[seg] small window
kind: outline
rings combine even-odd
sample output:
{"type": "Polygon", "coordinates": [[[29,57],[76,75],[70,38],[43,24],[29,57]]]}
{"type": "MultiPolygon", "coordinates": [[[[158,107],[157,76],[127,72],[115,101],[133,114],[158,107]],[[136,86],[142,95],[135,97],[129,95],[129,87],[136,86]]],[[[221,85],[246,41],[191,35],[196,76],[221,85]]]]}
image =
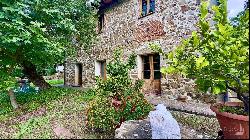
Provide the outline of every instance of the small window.
{"type": "Polygon", "coordinates": [[[104,13],[103,13],[99,15],[98,20],[98,32],[101,33],[103,29],[104,25],[104,13]]]}
{"type": "Polygon", "coordinates": [[[150,65],[149,56],[144,56],[143,59],[143,63],[144,61],[143,66],[144,66],[143,73],[144,77],[143,75],[144,79],[150,79],[151,72],[150,67],[150,65]]]}
{"type": "Polygon", "coordinates": [[[154,75],[154,79],[161,79],[160,64],[160,55],[158,54],[154,55],[153,56],[153,65],[154,75]]]}
{"type": "Polygon", "coordinates": [[[95,75],[100,77],[104,79],[106,79],[106,60],[101,60],[103,61],[96,61],[95,64],[95,75]]]}
{"type": "Polygon", "coordinates": [[[141,13],[140,17],[143,17],[155,12],[155,0],[140,0],[141,8],[141,13]]]}
{"type": "Polygon", "coordinates": [[[142,14],[141,12],[142,16],[146,16],[147,14],[147,0],[142,0],[142,14]]]}
{"type": "Polygon", "coordinates": [[[143,59],[143,78],[146,79],[151,79],[151,78],[156,80],[157,79],[161,79],[160,64],[160,55],[158,54],[154,54],[156,55],[147,55],[142,57],[143,59]]]}
{"type": "Polygon", "coordinates": [[[150,0],[150,6],[149,13],[154,13],[155,11],[155,0],[150,0]]]}
{"type": "Polygon", "coordinates": [[[100,63],[101,65],[100,75],[101,74],[100,76],[104,79],[106,79],[106,62],[105,61],[101,61],[100,63]]]}

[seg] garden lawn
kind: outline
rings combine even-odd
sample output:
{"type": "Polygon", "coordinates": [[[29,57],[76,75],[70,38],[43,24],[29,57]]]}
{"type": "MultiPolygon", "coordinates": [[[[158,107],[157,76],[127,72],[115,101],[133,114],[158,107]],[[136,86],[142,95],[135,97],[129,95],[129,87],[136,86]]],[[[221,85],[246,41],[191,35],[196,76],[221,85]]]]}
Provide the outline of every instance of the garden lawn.
{"type": "Polygon", "coordinates": [[[108,138],[112,138],[113,134],[98,133],[94,133],[91,131],[89,131],[85,125],[85,107],[89,101],[95,97],[94,92],[85,92],[81,90],[77,90],[69,88],[62,88],[54,87],[50,89],[37,94],[33,93],[25,95],[21,95],[17,96],[17,101],[21,108],[15,111],[13,111],[7,95],[2,94],[0,98],[0,138],[3,139],[26,138],[44,138],[42,139],[49,138],[53,139],[56,138],[77,138],[81,139],[108,138]]]}

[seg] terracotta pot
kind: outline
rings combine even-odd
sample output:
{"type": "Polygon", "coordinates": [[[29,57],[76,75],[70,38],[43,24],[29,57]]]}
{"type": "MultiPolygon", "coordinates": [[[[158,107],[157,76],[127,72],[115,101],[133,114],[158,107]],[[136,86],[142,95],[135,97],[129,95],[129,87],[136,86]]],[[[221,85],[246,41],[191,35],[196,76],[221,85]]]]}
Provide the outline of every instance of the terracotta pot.
{"type": "MultiPolygon", "coordinates": [[[[226,112],[219,112],[219,110],[218,108],[222,106],[224,104],[220,103],[217,103],[210,106],[211,110],[215,112],[221,128],[223,132],[224,138],[225,139],[249,139],[249,116],[246,116],[234,114],[226,112]]],[[[238,102],[226,102],[224,105],[229,106],[242,106],[242,103],[238,102]]]]}

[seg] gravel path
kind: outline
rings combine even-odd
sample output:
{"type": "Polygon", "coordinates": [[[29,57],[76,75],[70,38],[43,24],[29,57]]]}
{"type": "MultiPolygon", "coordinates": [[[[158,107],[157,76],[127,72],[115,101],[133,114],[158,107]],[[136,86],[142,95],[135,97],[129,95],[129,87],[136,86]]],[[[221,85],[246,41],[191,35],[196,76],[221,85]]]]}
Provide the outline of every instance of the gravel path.
{"type": "Polygon", "coordinates": [[[198,103],[190,101],[186,102],[176,101],[178,100],[172,100],[165,98],[163,96],[147,95],[149,96],[145,96],[148,101],[154,105],[160,104],[164,104],[169,110],[182,111],[188,113],[199,115],[200,115],[208,117],[215,117],[215,113],[210,109],[210,104],[198,103]]]}
{"type": "Polygon", "coordinates": [[[181,135],[182,139],[213,139],[217,138],[208,134],[199,132],[194,129],[193,129],[190,127],[183,125],[179,123],[181,131],[181,135]]]}
{"type": "MultiPolygon", "coordinates": [[[[116,130],[116,133],[115,138],[118,139],[152,139],[152,132],[150,124],[149,119],[144,119],[146,120],[133,120],[124,122],[120,128],[116,130]]],[[[181,132],[181,139],[215,139],[215,137],[205,133],[199,132],[198,131],[180,123],[179,124],[181,132]]]]}

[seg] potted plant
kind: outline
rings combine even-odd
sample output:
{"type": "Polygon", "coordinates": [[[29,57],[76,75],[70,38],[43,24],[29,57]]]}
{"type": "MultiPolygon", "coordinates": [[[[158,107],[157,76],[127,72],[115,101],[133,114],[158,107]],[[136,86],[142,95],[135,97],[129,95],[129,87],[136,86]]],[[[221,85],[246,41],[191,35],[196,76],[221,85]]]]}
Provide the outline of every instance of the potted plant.
{"type": "Polygon", "coordinates": [[[227,17],[227,0],[219,0],[220,5],[211,7],[214,13],[213,20],[216,24],[212,25],[208,18],[208,8],[209,2],[202,2],[200,8],[200,12],[198,26],[199,30],[193,31],[191,36],[183,41],[176,49],[168,53],[163,52],[159,46],[155,44],[150,45],[151,49],[158,52],[165,57],[168,66],[161,68],[161,72],[167,74],[171,74],[175,73],[184,75],[188,78],[194,79],[198,89],[205,92],[210,90],[212,93],[217,94],[228,93],[230,90],[237,93],[237,98],[242,102],[224,102],[211,105],[211,109],[215,112],[220,125],[223,132],[224,138],[249,138],[249,10],[247,9],[242,12],[234,20],[229,21],[227,17]]]}

